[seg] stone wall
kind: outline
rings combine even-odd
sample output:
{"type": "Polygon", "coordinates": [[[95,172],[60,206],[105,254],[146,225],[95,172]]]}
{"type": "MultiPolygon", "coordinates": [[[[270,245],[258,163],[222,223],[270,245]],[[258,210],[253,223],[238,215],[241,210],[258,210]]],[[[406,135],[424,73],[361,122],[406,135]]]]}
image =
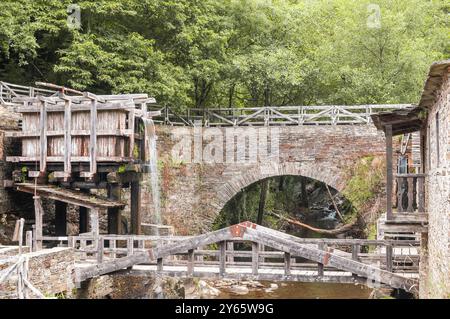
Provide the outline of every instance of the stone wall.
{"type": "Polygon", "coordinates": [[[449,101],[450,87],[448,73],[444,73],[444,78],[442,86],[437,95],[436,102],[429,110],[426,130],[429,134],[426,145],[426,167],[428,167],[428,173],[426,185],[426,191],[427,197],[426,202],[429,221],[428,239],[423,240],[423,252],[421,270],[420,298],[450,298],[450,205],[449,201],[450,195],[450,129],[449,125],[450,117],[450,105],[449,101]],[[437,128],[437,119],[439,123],[437,128]]]}
{"type": "MultiPolygon", "coordinates": [[[[322,181],[338,190],[343,190],[349,178],[349,169],[362,157],[373,155],[384,155],[385,149],[384,135],[371,125],[344,126],[278,126],[279,154],[278,159],[258,157],[256,162],[246,164],[238,163],[210,163],[181,160],[171,153],[178,147],[181,138],[174,135],[175,132],[192,142],[198,135],[209,136],[219,133],[226,137],[225,128],[202,128],[194,134],[198,128],[186,127],[181,128],[165,126],[157,126],[159,165],[161,192],[161,213],[164,223],[174,226],[177,234],[183,235],[208,231],[220,211],[227,202],[245,187],[267,177],[286,175],[301,175],[322,181]]],[[[152,223],[152,202],[149,176],[145,176],[143,183],[143,197],[144,213],[143,222],[152,223]]],[[[241,127],[238,136],[259,134],[257,130],[266,128],[241,127]]],[[[194,143],[186,143],[188,149],[194,154],[194,143]]],[[[214,152],[204,147],[203,152],[214,152]]],[[[222,149],[226,149],[225,140],[222,149]]],[[[252,156],[247,154],[247,158],[252,156]]]]}
{"type": "MultiPolygon", "coordinates": [[[[22,256],[29,259],[28,266],[28,279],[33,286],[46,296],[53,296],[60,293],[71,295],[74,286],[72,280],[72,274],[74,266],[74,256],[73,249],[69,248],[58,247],[30,253],[24,253],[22,256]]],[[[17,278],[14,274],[8,281],[0,286],[0,295],[9,294],[14,298],[18,298],[15,294],[17,285],[17,278]]],[[[7,267],[12,264],[2,264],[1,269],[7,267]]],[[[31,298],[35,297],[31,292],[30,294],[31,298]]]]}

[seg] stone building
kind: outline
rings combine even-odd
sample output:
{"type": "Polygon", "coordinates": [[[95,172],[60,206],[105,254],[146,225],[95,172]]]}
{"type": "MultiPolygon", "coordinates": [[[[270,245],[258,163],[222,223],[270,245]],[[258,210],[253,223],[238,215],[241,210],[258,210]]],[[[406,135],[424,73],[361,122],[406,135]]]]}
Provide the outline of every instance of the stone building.
{"type": "Polygon", "coordinates": [[[399,111],[383,112],[373,116],[374,123],[377,127],[385,132],[387,143],[387,222],[387,227],[408,229],[421,234],[420,291],[420,298],[450,298],[450,149],[450,132],[449,128],[450,112],[450,87],[449,82],[450,60],[444,60],[431,65],[419,104],[414,108],[399,111]],[[392,170],[392,146],[390,151],[389,146],[392,136],[414,132],[420,132],[420,147],[421,161],[419,171],[393,175],[392,170]],[[424,225],[423,214],[429,223],[427,228],[420,228],[424,225]],[[395,185],[398,192],[392,194],[395,185]],[[396,205],[395,211],[391,208],[396,205]]]}

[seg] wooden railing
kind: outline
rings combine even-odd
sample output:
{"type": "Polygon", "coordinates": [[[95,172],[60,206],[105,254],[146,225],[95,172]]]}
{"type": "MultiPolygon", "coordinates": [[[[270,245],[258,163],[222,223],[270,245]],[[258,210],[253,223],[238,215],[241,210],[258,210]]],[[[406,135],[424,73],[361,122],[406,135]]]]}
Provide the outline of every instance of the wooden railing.
{"type": "Polygon", "coordinates": [[[30,97],[43,96],[50,96],[56,93],[56,91],[52,90],[38,88],[32,87],[13,84],[6,82],[0,81],[0,104],[13,104],[13,98],[26,96],[30,97]]]}
{"type": "Polygon", "coordinates": [[[241,108],[211,108],[207,109],[189,108],[183,113],[177,112],[169,107],[157,108],[161,112],[161,116],[155,117],[153,122],[166,125],[173,125],[192,126],[198,123],[204,126],[235,126],[254,125],[261,126],[284,125],[333,125],[370,124],[372,114],[382,111],[387,111],[407,108],[413,106],[408,104],[399,104],[393,105],[389,104],[387,105],[366,105],[344,106],[333,105],[323,106],[272,106],[241,108]]]}
{"type": "Polygon", "coordinates": [[[423,213],[425,210],[424,204],[425,198],[425,191],[424,187],[425,175],[423,174],[398,174],[394,176],[396,184],[396,204],[397,212],[402,213],[406,212],[411,213],[416,212],[423,213]]]}

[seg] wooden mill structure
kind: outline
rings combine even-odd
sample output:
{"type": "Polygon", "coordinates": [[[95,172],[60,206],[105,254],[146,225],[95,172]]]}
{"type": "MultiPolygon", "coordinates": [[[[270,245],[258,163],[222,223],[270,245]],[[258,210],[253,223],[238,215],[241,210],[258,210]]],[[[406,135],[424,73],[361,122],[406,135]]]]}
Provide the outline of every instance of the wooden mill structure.
{"type": "Polygon", "coordinates": [[[121,200],[121,189],[130,188],[131,233],[139,234],[141,221],[140,184],[145,165],[150,156],[145,142],[147,122],[155,112],[148,112],[147,105],[156,101],[146,94],[97,95],[89,92],[82,92],[46,83],[37,83],[51,88],[51,90],[19,86],[1,82],[1,103],[19,113],[21,117],[20,130],[6,132],[6,136],[14,139],[20,146],[16,148],[16,154],[8,154],[6,160],[13,163],[15,168],[10,179],[4,185],[34,195],[35,213],[35,233],[34,238],[37,248],[41,247],[43,238],[42,230],[43,218],[42,198],[55,200],[55,217],[56,235],[66,236],[67,204],[79,206],[79,232],[99,235],[99,217],[103,214],[107,215],[109,234],[117,234],[121,232],[121,211],[126,205],[121,200]],[[98,196],[103,192],[105,196],[98,196]]]}

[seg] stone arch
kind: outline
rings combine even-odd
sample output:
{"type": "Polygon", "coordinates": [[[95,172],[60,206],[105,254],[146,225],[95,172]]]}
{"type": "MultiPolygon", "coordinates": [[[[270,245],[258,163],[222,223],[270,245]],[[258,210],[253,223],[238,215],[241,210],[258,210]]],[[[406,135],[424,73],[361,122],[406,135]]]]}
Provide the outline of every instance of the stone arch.
{"type": "Polygon", "coordinates": [[[215,210],[213,215],[217,216],[226,203],[230,200],[243,189],[248,186],[263,179],[273,177],[287,175],[302,176],[314,179],[325,183],[339,191],[343,190],[346,184],[346,178],[344,173],[335,166],[331,167],[325,164],[321,165],[316,162],[288,162],[286,163],[269,163],[266,165],[260,163],[256,166],[250,167],[242,174],[238,175],[216,188],[215,192],[216,196],[211,203],[215,210]]]}

